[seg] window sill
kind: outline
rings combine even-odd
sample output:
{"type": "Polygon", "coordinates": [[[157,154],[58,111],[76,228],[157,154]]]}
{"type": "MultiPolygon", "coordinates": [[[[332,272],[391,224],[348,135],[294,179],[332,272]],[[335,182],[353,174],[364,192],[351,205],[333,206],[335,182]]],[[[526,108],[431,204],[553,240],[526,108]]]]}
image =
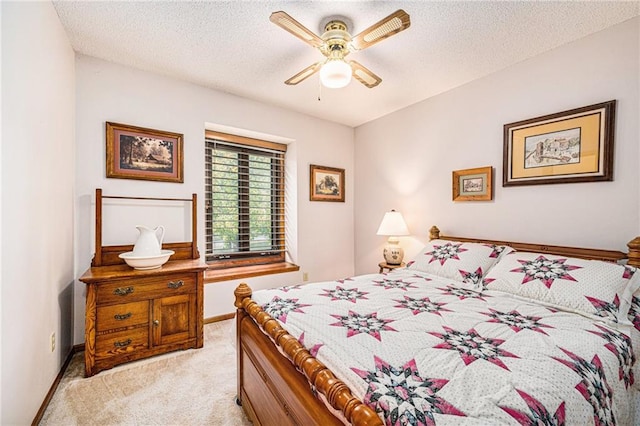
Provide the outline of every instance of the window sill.
{"type": "Polygon", "coordinates": [[[259,276],[282,273],[299,271],[300,267],[294,264],[286,262],[278,263],[263,265],[257,265],[237,267],[222,269],[209,269],[205,271],[204,278],[205,284],[223,281],[227,281],[259,276]]]}

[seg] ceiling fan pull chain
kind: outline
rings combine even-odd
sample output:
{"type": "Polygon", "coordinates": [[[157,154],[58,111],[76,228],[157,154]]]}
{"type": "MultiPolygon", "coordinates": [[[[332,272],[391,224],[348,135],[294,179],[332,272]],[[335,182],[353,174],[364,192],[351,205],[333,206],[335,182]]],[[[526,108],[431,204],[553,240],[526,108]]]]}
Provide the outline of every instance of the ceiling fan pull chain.
{"type": "Polygon", "coordinates": [[[319,78],[318,81],[318,95],[317,99],[319,102],[321,101],[322,89],[323,86],[319,78]]]}

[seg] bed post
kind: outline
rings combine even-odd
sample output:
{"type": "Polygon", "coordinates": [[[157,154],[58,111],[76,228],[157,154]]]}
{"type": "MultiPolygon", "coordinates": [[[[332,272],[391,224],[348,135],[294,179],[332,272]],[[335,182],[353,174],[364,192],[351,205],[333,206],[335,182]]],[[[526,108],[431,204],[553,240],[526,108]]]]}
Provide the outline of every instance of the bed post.
{"type": "Polygon", "coordinates": [[[438,227],[436,226],[432,226],[429,231],[429,236],[430,240],[439,239],[440,237],[440,231],[438,227]]]}
{"type": "Polygon", "coordinates": [[[628,265],[640,268],[640,235],[629,242],[627,245],[629,249],[628,258],[628,265]]]}
{"type": "Polygon", "coordinates": [[[241,397],[242,393],[242,382],[243,372],[241,338],[241,323],[246,314],[243,308],[243,300],[252,296],[252,289],[245,283],[241,283],[234,291],[235,300],[234,305],[237,309],[236,318],[236,343],[237,365],[237,387],[236,404],[242,406],[242,401],[241,397]]]}
{"type": "Polygon", "coordinates": [[[251,297],[252,293],[252,289],[245,283],[242,283],[235,289],[234,293],[235,299],[234,306],[239,310],[243,310],[242,300],[248,297],[251,297]]]}

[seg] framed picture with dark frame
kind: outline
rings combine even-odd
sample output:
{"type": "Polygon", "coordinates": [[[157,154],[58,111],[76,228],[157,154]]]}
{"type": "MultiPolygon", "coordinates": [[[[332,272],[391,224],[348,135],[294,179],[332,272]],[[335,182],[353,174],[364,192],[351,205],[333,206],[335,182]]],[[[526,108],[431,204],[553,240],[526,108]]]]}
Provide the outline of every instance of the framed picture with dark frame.
{"type": "Polygon", "coordinates": [[[488,201],[492,200],[493,178],[493,169],[491,166],[454,171],[452,171],[452,197],[453,201],[488,201]]]}
{"type": "Polygon", "coordinates": [[[610,101],[508,124],[504,125],[503,168],[503,186],[604,181],[613,181],[613,155],[616,100],[610,101]]]}
{"type": "Polygon", "coordinates": [[[183,134],[145,128],[110,122],[106,122],[106,178],[112,178],[131,179],[183,183],[183,134]]]}
{"type": "Polygon", "coordinates": [[[343,169],[316,165],[311,164],[310,167],[310,201],[324,201],[345,202],[345,170],[343,169]]]}

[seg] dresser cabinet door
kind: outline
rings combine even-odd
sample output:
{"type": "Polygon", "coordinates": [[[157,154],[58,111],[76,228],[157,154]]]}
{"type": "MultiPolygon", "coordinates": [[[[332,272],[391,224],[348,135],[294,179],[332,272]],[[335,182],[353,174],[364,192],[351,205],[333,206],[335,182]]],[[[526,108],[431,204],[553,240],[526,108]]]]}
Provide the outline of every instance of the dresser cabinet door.
{"type": "Polygon", "coordinates": [[[153,303],[153,345],[163,345],[185,341],[196,336],[196,311],[195,294],[185,294],[155,299],[153,303]]]}

